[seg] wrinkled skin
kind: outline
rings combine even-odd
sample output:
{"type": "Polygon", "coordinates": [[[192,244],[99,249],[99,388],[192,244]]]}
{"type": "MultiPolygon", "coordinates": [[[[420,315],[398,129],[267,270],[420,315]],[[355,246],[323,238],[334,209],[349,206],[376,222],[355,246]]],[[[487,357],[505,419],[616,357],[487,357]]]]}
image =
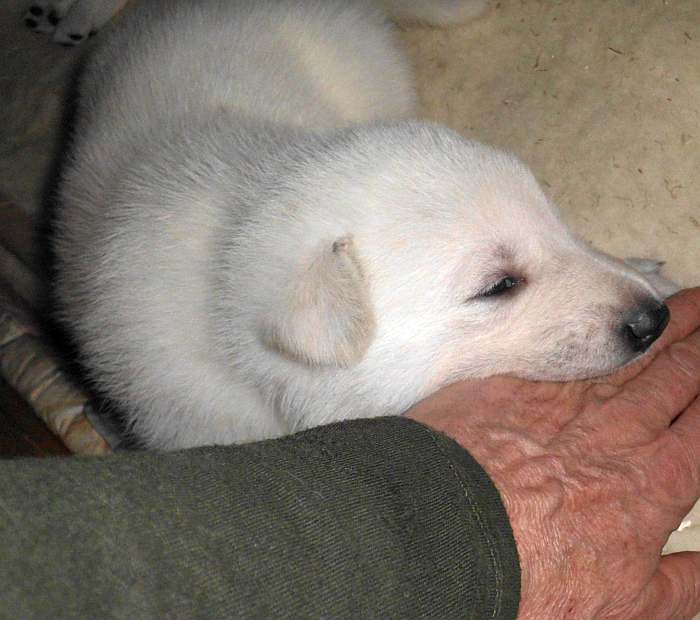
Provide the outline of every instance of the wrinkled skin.
{"type": "Polygon", "coordinates": [[[500,491],[512,525],[520,557],[522,590],[519,619],[559,618],[690,618],[700,610],[700,553],[686,552],[660,557],[664,543],[700,495],[700,289],[682,291],[668,301],[673,320],[649,354],[607,378],[569,383],[539,383],[504,377],[454,384],[415,406],[407,415],[453,437],[481,463],[500,491]]]}

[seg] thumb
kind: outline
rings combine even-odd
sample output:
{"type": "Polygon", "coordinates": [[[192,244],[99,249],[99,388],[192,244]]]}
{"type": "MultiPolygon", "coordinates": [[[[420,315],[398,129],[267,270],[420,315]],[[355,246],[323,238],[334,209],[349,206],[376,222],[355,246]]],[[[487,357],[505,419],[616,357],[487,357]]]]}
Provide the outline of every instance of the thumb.
{"type": "Polygon", "coordinates": [[[642,607],[640,617],[657,618],[667,618],[675,620],[690,619],[700,612],[700,552],[685,551],[663,556],[660,561],[656,572],[640,600],[642,607]]]}
{"type": "Polygon", "coordinates": [[[671,314],[671,320],[668,326],[658,341],[654,344],[656,349],[665,347],[668,343],[683,339],[689,334],[700,327],[700,287],[682,290],[666,300],[668,306],[671,314]]]}

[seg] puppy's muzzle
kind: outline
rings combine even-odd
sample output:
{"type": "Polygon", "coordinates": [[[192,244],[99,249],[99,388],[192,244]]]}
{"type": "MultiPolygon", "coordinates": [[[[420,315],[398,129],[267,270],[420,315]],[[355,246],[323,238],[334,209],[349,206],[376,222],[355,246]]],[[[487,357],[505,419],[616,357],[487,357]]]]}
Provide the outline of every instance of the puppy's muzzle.
{"type": "Polygon", "coordinates": [[[634,310],[626,319],[623,329],[623,337],[634,352],[641,352],[647,350],[650,346],[662,333],[669,321],[670,315],[668,308],[665,304],[655,301],[645,304],[634,310]]]}

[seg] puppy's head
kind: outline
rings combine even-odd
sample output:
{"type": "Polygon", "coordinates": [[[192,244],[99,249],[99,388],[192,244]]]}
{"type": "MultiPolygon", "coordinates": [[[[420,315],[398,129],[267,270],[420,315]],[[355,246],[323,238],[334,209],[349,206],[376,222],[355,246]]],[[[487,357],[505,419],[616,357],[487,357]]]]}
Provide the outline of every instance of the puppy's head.
{"type": "Polygon", "coordinates": [[[423,392],[458,378],[506,373],[541,379],[571,379],[604,374],[642,354],[662,332],[669,314],[660,298],[640,274],[619,261],[591,249],[566,228],[526,167],[513,156],[466,140],[445,129],[416,123],[355,132],[333,148],[333,156],[307,164],[299,181],[290,190],[296,205],[285,218],[284,238],[276,241],[278,272],[269,279],[279,284],[258,327],[267,347],[306,366],[355,368],[365,376],[381,374],[384,380],[422,386],[423,392]]]}

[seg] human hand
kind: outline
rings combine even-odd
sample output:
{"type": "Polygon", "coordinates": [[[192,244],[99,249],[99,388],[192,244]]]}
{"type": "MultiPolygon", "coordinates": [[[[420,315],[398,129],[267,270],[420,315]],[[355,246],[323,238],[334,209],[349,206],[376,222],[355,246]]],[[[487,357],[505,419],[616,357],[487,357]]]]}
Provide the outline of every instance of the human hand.
{"type": "Polygon", "coordinates": [[[453,384],[415,406],[405,415],[452,436],[485,468],[500,492],[514,532],[521,563],[521,599],[518,618],[690,618],[700,610],[700,553],[684,552],[661,557],[661,548],[700,494],[700,288],[684,291],[668,300],[672,319],[664,334],[648,354],[608,378],[567,383],[541,383],[503,377],[453,384]]]}

